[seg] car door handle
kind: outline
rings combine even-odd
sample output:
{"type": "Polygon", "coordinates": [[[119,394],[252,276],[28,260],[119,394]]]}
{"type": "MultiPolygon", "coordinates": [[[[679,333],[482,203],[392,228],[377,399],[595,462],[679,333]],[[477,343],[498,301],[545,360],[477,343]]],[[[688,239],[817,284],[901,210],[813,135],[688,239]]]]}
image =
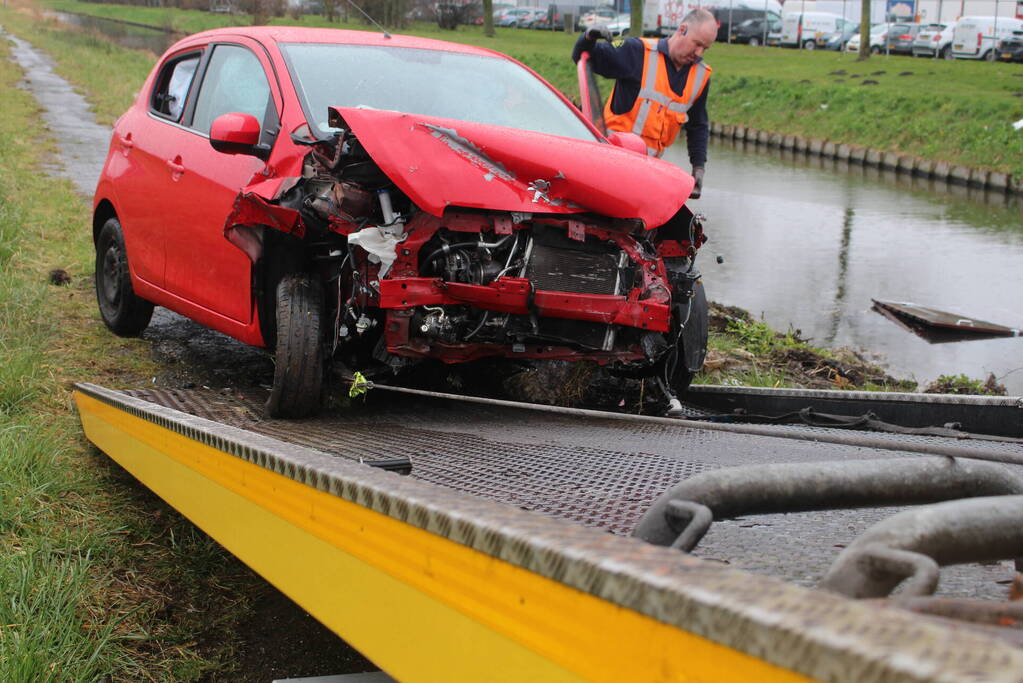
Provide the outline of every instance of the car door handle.
{"type": "Polygon", "coordinates": [[[172,160],[167,160],[166,163],[167,167],[175,174],[183,174],[185,171],[185,166],[181,163],[182,159],[179,155],[172,160]]]}
{"type": "Polygon", "coordinates": [[[134,142],[133,142],[131,133],[126,134],[128,135],[122,137],[118,136],[118,142],[124,147],[130,149],[134,147],[134,142]]]}

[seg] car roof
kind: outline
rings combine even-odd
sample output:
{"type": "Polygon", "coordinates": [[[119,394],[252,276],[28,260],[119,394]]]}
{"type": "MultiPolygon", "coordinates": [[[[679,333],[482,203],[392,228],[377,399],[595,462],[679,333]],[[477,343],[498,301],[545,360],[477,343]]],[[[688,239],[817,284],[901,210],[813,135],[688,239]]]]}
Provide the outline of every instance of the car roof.
{"type": "Polygon", "coordinates": [[[264,43],[331,43],[353,45],[364,45],[424,49],[506,58],[503,54],[489,49],[426,38],[396,34],[390,34],[389,39],[380,31],[335,29],[286,26],[240,26],[213,29],[196,33],[184,39],[190,42],[198,40],[213,41],[220,39],[227,39],[233,36],[245,36],[264,43]]]}

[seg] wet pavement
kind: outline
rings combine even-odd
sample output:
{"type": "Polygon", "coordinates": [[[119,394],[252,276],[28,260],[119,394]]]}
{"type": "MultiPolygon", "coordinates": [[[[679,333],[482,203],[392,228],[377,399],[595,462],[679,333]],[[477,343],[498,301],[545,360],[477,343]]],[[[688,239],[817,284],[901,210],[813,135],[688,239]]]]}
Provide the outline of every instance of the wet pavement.
{"type": "Polygon", "coordinates": [[[53,135],[60,154],[44,161],[44,168],[54,176],[70,179],[81,194],[91,197],[95,190],[109,145],[111,130],[98,124],[88,102],[65,80],[55,73],[53,59],[25,41],[5,31],[0,26],[0,36],[12,42],[11,55],[25,73],[25,79],[18,85],[33,94],[41,107],[44,122],[53,135]]]}

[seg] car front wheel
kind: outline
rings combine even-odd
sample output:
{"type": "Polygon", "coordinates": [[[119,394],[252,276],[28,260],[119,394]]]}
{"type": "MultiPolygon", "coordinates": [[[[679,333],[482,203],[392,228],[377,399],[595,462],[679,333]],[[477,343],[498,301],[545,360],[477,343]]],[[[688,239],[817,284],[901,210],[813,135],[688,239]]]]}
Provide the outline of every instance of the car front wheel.
{"type": "Polygon", "coordinates": [[[813,50],[816,48],[816,44],[814,40],[806,40],[803,44],[803,49],[808,50],[813,50]]]}
{"type": "Polygon", "coordinates": [[[870,49],[870,53],[874,55],[880,54],[881,50],[879,46],[871,46],[870,49]]]}
{"type": "Polygon", "coordinates": [[[759,46],[760,44],[760,39],[755,37],[751,37],[747,43],[751,46],[759,46]]]}
{"type": "Polygon", "coordinates": [[[321,405],[326,373],[324,294],[320,283],[307,275],[286,275],[277,286],[276,322],[277,326],[274,378],[271,393],[266,405],[266,415],[276,418],[301,418],[317,413],[321,405]]]}
{"type": "Polygon", "coordinates": [[[683,318],[675,322],[682,327],[675,349],[665,360],[665,377],[672,392],[676,395],[685,391],[696,374],[702,369],[707,352],[709,319],[708,305],[702,280],[698,280],[692,284],[692,295],[689,299],[688,305],[679,307],[683,318]]]}
{"type": "Polygon", "coordinates": [[[112,217],[104,223],[96,243],[95,287],[100,314],[107,327],[118,336],[133,337],[140,335],[150,322],[154,307],[152,303],[137,296],[132,287],[127,257],[122,230],[118,219],[112,217]]]}

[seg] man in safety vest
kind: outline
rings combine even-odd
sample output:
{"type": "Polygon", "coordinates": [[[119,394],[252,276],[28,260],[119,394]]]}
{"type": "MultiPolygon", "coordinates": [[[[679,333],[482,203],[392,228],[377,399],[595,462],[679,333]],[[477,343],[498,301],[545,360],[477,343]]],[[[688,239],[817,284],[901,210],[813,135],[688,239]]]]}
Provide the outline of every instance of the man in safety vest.
{"type": "Polygon", "coordinates": [[[604,109],[605,122],[609,130],[636,133],[644,139],[649,154],[659,156],[674,142],[681,128],[685,127],[689,155],[696,183],[690,198],[700,198],[709,138],[709,123],[706,105],[711,69],[702,60],[703,53],[713,44],[717,34],[717,20],[708,10],[698,9],[687,14],[674,34],[662,40],[631,38],[613,43],[605,26],[588,29],[578,40],[573,51],[573,61],[577,61],[583,52],[589,52],[593,72],[617,81],[604,109]],[[597,42],[604,37],[608,43],[597,42]]]}

